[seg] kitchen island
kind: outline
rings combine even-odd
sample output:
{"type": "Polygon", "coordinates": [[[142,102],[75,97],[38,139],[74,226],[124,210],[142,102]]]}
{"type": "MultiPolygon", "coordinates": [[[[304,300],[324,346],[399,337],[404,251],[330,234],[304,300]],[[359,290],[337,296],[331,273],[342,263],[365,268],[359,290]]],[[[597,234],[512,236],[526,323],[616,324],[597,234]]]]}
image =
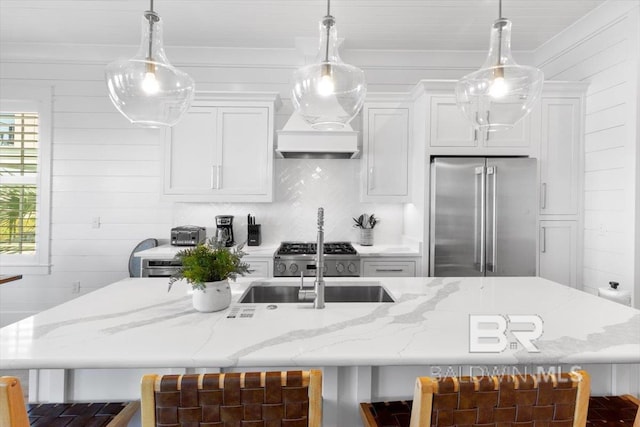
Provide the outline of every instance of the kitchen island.
{"type": "MultiPolygon", "coordinates": [[[[563,371],[579,367],[592,373],[594,394],[629,393],[637,395],[640,388],[640,311],[540,278],[421,278],[380,278],[326,279],[327,284],[334,282],[380,282],[395,299],[396,303],[327,303],[325,310],[314,310],[309,303],[277,304],[238,304],[238,298],[254,279],[241,279],[233,285],[232,307],[217,313],[197,313],[192,307],[187,285],[179,282],[167,293],[166,279],[127,279],[0,329],[0,369],[31,369],[29,395],[30,401],[117,399],[137,398],[140,375],[150,372],[167,373],[231,371],[235,370],[323,368],[324,426],[359,426],[356,402],[375,399],[410,397],[416,375],[455,375],[563,371]],[[505,347],[488,351],[469,335],[477,315],[487,315],[489,320],[523,314],[534,323],[507,323],[505,347]],[[517,331],[533,331],[540,337],[531,341],[535,348],[524,348],[528,341],[517,331]]],[[[292,279],[269,279],[261,282],[297,282],[292,279]]]]}

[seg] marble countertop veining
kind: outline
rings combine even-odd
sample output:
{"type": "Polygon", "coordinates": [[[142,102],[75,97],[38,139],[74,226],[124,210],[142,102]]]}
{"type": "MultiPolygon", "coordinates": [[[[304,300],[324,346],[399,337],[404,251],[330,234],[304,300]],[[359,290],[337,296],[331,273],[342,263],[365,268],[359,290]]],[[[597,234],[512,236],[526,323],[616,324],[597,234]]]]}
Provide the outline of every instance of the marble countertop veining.
{"type": "MultiPolygon", "coordinates": [[[[245,277],[232,285],[233,301],[230,308],[216,313],[200,313],[193,310],[187,284],[178,283],[167,293],[166,279],[150,278],[125,279],[0,329],[0,369],[51,368],[141,368],[166,367],[349,366],[464,364],[539,364],[640,363],[640,311],[540,278],[422,278],[381,278],[327,279],[328,284],[336,280],[343,282],[380,281],[397,300],[394,304],[327,303],[324,310],[314,310],[310,303],[280,304],[273,310],[266,304],[237,304],[237,300],[252,280],[245,277]],[[535,343],[541,352],[529,353],[520,346],[496,353],[470,352],[469,341],[470,314],[505,315],[539,315],[543,322],[543,334],[535,343]]],[[[295,281],[273,278],[270,282],[295,281]]]]}

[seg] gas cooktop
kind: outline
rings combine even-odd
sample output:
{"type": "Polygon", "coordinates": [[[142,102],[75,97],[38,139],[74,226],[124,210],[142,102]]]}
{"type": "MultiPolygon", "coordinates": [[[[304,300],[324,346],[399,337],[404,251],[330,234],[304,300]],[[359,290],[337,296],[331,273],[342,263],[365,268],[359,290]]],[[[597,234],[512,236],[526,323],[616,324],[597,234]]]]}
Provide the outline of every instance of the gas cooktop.
{"type": "MultiPolygon", "coordinates": [[[[282,242],[277,252],[277,255],[315,255],[317,250],[317,244],[314,242],[282,242]]],[[[349,242],[325,242],[323,246],[325,255],[357,255],[357,252],[349,242]]]]}

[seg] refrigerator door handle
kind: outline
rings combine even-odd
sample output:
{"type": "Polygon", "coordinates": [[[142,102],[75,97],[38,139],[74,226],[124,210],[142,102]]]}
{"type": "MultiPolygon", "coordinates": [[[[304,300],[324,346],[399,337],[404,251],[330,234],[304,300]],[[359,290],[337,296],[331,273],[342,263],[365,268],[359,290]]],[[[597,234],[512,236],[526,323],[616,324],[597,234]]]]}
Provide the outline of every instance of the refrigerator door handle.
{"type": "MultiPolygon", "coordinates": [[[[484,273],[486,260],[485,247],[486,234],[485,223],[485,211],[486,209],[485,204],[486,182],[485,168],[483,166],[475,167],[476,178],[479,178],[480,184],[480,192],[477,191],[478,183],[478,179],[476,179],[476,201],[479,195],[480,198],[480,220],[479,235],[477,226],[474,235],[476,248],[475,252],[476,256],[476,260],[479,253],[479,263],[477,263],[479,272],[484,273]]],[[[478,208],[476,204],[476,217],[477,219],[478,208]]]]}
{"type": "Polygon", "coordinates": [[[492,238],[492,255],[491,272],[497,272],[497,167],[493,166],[487,168],[487,177],[491,176],[492,180],[492,238]]]}

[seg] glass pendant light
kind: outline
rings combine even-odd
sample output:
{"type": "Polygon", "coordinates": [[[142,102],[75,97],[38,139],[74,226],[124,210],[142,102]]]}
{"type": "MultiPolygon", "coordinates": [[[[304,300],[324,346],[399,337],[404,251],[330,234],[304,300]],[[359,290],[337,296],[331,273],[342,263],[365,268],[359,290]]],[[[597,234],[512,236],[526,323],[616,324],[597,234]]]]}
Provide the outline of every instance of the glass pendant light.
{"type": "Polygon", "coordinates": [[[337,31],[334,17],[330,15],[330,0],[327,0],[327,14],[320,23],[320,48],[316,59],[316,63],[302,67],[294,72],[293,79],[292,100],[295,108],[306,121],[315,129],[324,130],[341,129],[355,117],[363,105],[367,89],[363,71],[354,66],[343,63],[338,53],[337,31]]]}
{"type": "Polygon", "coordinates": [[[499,0],[499,17],[495,22],[492,28],[489,52],[485,62],[479,70],[465,76],[457,82],[456,89],[457,105],[474,125],[481,130],[492,131],[511,128],[529,113],[542,89],[544,77],[543,72],[534,67],[518,65],[513,59],[511,53],[511,22],[502,16],[502,0],[499,0]]]}
{"type": "Polygon", "coordinates": [[[133,123],[148,127],[171,126],[176,124],[189,107],[194,96],[195,86],[194,80],[186,73],[172,66],[165,55],[162,39],[162,23],[159,16],[153,11],[153,0],[150,0],[150,10],[145,12],[142,21],[142,42],[137,55],[128,60],[119,60],[111,63],[106,67],[105,74],[110,99],[118,110],[133,123]]]}

